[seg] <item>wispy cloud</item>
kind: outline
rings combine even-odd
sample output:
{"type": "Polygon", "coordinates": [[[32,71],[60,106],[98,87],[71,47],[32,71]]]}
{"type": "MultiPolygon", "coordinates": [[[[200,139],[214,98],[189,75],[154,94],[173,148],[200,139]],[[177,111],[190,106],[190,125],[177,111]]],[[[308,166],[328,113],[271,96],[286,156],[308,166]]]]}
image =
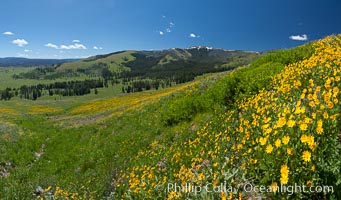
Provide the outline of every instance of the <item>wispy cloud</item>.
{"type": "Polygon", "coordinates": [[[94,45],[93,49],[98,50],[102,50],[104,48],[95,46],[94,45]]]}
{"type": "Polygon", "coordinates": [[[82,44],[77,44],[79,43],[72,45],[62,45],[61,44],[60,49],[69,49],[67,50],[72,49],[88,49],[82,44]]]}
{"type": "Polygon", "coordinates": [[[54,48],[56,49],[58,49],[60,48],[56,45],[52,43],[49,43],[44,46],[54,48]]]}
{"type": "Polygon", "coordinates": [[[300,41],[304,41],[308,40],[308,38],[306,34],[302,34],[304,35],[294,35],[289,37],[289,39],[294,40],[300,41]]]}
{"type": "Polygon", "coordinates": [[[71,42],[76,43],[80,43],[80,40],[74,40],[71,42]]]}
{"type": "Polygon", "coordinates": [[[5,31],[7,32],[3,32],[3,35],[14,35],[14,33],[9,31],[5,31]]]}
{"type": "Polygon", "coordinates": [[[26,40],[22,39],[15,39],[17,40],[13,40],[12,43],[19,46],[20,47],[22,47],[28,44],[28,42],[26,40]]]}
{"type": "Polygon", "coordinates": [[[44,46],[56,49],[63,49],[67,50],[76,49],[87,49],[85,45],[77,43],[76,44],[68,45],[61,45],[59,46],[52,43],[49,43],[44,46]]]}
{"type": "Polygon", "coordinates": [[[199,38],[200,36],[193,33],[190,33],[189,37],[194,38],[199,38]]]}
{"type": "Polygon", "coordinates": [[[162,30],[156,32],[160,33],[158,34],[162,36],[164,35],[172,32],[172,28],[176,25],[172,22],[169,22],[167,26],[168,27],[162,30]]]}
{"type": "Polygon", "coordinates": [[[24,52],[32,52],[32,50],[26,49],[25,48],[24,52]]]}

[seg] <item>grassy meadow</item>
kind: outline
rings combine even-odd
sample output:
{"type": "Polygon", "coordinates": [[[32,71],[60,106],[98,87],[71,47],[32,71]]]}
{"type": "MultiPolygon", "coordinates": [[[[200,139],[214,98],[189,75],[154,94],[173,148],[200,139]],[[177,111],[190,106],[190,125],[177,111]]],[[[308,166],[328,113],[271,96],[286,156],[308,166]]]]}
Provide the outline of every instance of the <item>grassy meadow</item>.
{"type": "MultiPolygon", "coordinates": [[[[122,84],[98,89],[98,93],[74,97],[44,96],[35,101],[15,97],[8,101],[0,101],[0,199],[260,199],[341,199],[341,131],[340,117],[341,55],[341,35],[329,37],[291,49],[272,52],[263,55],[247,66],[242,66],[230,72],[206,74],[190,82],[162,89],[126,94],[121,93],[122,84]],[[283,186],[291,186],[296,184],[307,186],[332,186],[335,192],[302,192],[290,194],[277,189],[283,186]],[[266,192],[244,190],[247,185],[266,186],[266,192]],[[219,190],[220,185],[230,185],[232,190],[219,190]],[[179,185],[179,190],[169,185],[179,185]],[[206,186],[206,190],[196,191],[206,186]]],[[[23,84],[36,84],[41,80],[13,80],[10,75],[28,70],[24,68],[0,68],[0,88],[23,84]]]]}

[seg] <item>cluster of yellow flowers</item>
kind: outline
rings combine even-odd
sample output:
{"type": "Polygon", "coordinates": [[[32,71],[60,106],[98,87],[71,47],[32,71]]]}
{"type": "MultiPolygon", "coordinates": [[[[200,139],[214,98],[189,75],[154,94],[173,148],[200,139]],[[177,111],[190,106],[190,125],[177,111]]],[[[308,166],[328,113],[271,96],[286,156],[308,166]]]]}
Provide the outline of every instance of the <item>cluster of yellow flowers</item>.
{"type": "MultiPolygon", "coordinates": [[[[321,168],[319,160],[323,159],[323,154],[330,153],[328,144],[333,138],[337,138],[336,124],[340,114],[339,95],[341,64],[341,36],[324,38],[314,44],[315,53],[310,57],[297,63],[286,66],[282,72],[274,77],[272,83],[273,89],[269,91],[263,90],[257,95],[237,103],[237,108],[222,114],[210,121],[206,122],[197,130],[196,128],[187,132],[184,140],[177,140],[171,144],[166,145],[159,141],[155,140],[148,149],[142,149],[134,160],[136,164],[132,167],[120,172],[120,176],[113,181],[116,195],[121,198],[152,199],[157,198],[178,199],[195,198],[191,188],[185,188],[186,184],[201,186],[208,185],[213,188],[219,188],[224,182],[237,188],[246,182],[254,181],[259,184],[268,185],[275,191],[279,183],[286,185],[295,183],[311,185],[318,184],[321,168]],[[186,189],[182,191],[168,190],[168,183],[176,183],[186,189]]],[[[130,109],[134,109],[165,96],[198,83],[195,82],[159,91],[128,95],[110,99],[94,101],[80,106],[72,110],[72,114],[76,116],[87,116],[93,112],[100,113],[121,113],[130,109]]],[[[220,191],[213,194],[207,194],[206,198],[239,199],[251,194],[246,194],[241,191],[220,191]]],[[[77,193],[70,193],[58,187],[54,191],[55,198],[70,199],[91,199],[77,193]]],[[[32,107],[31,112],[38,113],[55,112],[59,111],[41,107],[32,107]]],[[[0,111],[11,113],[15,111],[1,107],[0,111]]],[[[189,94],[197,88],[192,88],[186,92],[189,94]]],[[[272,195],[282,195],[275,192],[272,195]]]]}
{"type": "Polygon", "coordinates": [[[18,113],[16,110],[9,108],[1,106],[0,107],[0,115],[14,115],[18,113]]]}
{"type": "MultiPolygon", "coordinates": [[[[126,185],[122,184],[117,188],[126,191],[123,195],[127,195],[146,198],[151,198],[154,193],[149,191],[156,189],[169,199],[173,199],[191,197],[190,192],[181,193],[167,190],[167,181],[183,185],[190,183],[197,185],[208,183],[215,183],[211,186],[216,186],[225,181],[238,185],[254,179],[258,184],[277,186],[277,181],[284,185],[293,183],[302,184],[319,184],[319,171],[322,167],[318,160],[324,158],[323,154],[329,150],[329,141],[337,138],[336,123],[341,111],[338,105],[341,67],[341,35],[328,37],[314,43],[315,53],[310,57],[297,63],[287,65],[283,71],[274,77],[272,83],[273,87],[271,91],[261,90],[259,94],[237,103],[237,108],[220,115],[218,119],[206,123],[201,129],[189,135],[186,141],[179,141],[172,143],[168,149],[161,145],[155,145],[148,150],[140,154],[140,163],[144,163],[143,167],[134,167],[123,173],[122,180],[128,180],[126,185]],[[167,170],[161,171],[152,167],[156,165],[155,160],[164,157],[167,162],[167,170]],[[143,173],[153,174],[152,179],[140,178],[143,173]],[[238,169],[240,177],[236,176],[231,169],[238,169]],[[148,180],[147,184],[142,189],[141,185],[148,180]],[[137,173],[140,179],[135,179],[137,173]],[[290,172],[293,168],[296,172],[290,172]],[[246,177],[247,181],[241,178],[246,177]]],[[[228,193],[229,199],[240,198],[243,194],[238,192],[228,193]]],[[[223,192],[216,196],[226,200],[227,195],[223,192]]],[[[274,195],[283,195],[275,192],[274,195]]]]}
{"type": "Polygon", "coordinates": [[[62,109],[57,107],[50,106],[34,105],[36,106],[32,106],[28,108],[30,114],[37,114],[48,113],[52,113],[62,111],[62,109]]]}
{"type": "Polygon", "coordinates": [[[42,193],[41,195],[40,193],[39,199],[51,199],[55,200],[59,199],[74,200],[78,200],[82,199],[93,200],[95,199],[89,191],[89,188],[83,186],[82,185],[80,189],[83,190],[83,194],[82,195],[76,192],[69,192],[66,190],[65,190],[58,186],[54,188],[52,186],[48,186],[42,193]]]}
{"type": "Polygon", "coordinates": [[[280,172],[281,174],[280,181],[282,184],[286,184],[288,183],[289,169],[287,165],[282,165],[281,168],[280,172]]]}
{"type": "MultiPolygon", "coordinates": [[[[56,189],[54,195],[56,197],[62,197],[72,199],[80,199],[79,195],[77,194],[79,193],[68,193],[68,192],[64,190],[59,187],[56,187],[56,189]]],[[[50,187],[46,189],[51,189],[51,187],[50,187]]]]}
{"type": "Polygon", "coordinates": [[[175,92],[183,90],[198,83],[196,82],[189,83],[157,91],[133,93],[129,95],[125,95],[108,99],[102,100],[96,100],[89,102],[87,102],[71,110],[71,114],[83,114],[98,113],[110,111],[120,110],[130,108],[135,105],[134,110],[139,106],[145,105],[146,103],[158,100],[162,97],[169,95],[175,92]]]}

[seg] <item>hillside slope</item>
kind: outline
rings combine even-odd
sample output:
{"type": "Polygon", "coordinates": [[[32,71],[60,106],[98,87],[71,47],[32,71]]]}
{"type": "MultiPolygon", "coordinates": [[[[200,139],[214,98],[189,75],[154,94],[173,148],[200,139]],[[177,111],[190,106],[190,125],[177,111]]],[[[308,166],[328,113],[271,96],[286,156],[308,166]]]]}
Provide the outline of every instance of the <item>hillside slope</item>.
{"type": "Polygon", "coordinates": [[[0,67],[23,67],[42,66],[48,66],[58,64],[62,64],[64,63],[78,61],[78,59],[32,59],[16,57],[8,57],[6,58],[0,58],[0,67]]]}
{"type": "Polygon", "coordinates": [[[63,71],[68,70],[88,73],[101,74],[102,69],[107,68],[113,72],[117,73],[118,77],[122,72],[126,72],[124,76],[136,77],[137,76],[148,78],[158,78],[176,74],[185,74],[192,73],[200,75],[209,72],[221,71],[225,69],[232,69],[243,64],[247,64],[260,54],[254,52],[234,51],[230,51],[205,47],[191,47],[193,48],[183,49],[176,48],[159,51],[125,51],[117,52],[105,55],[100,55],[92,57],[76,62],[62,64],[56,69],[59,71],[63,71]]]}
{"type": "Polygon", "coordinates": [[[142,150],[134,161],[135,165],[115,179],[116,187],[120,188],[116,194],[124,197],[182,199],[191,198],[202,199],[225,198],[236,199],[259,197],[306,199],[340,199],[341,163],[340,125],[339,120],[341,109],[339,101],[340,96],[341,48],[341,35],[328,37],[313,44],[314,51],[313,55],[303,60],[286,66],[279,74],[274,76],[267,90],[261,90],[259,94],[237,102],[234,108],[225,112],[218,111],[219,115],[215,118],[205,123],[197,131],[189,132],[187,136],[172,143],[166,147],[162,140],[155,140],[148,150],[142,150]],[[334,193],[330,191],[316,192],[283,192],[283,186],[291,186],[295,184],[308,187],[313,186],[332,186],[334,193]],[[208,186],[210,191],[222,184],[231,186],[231,190],[214,192],[209,193],[199,189],[208,186]],[[266,192],[253,191],[249,192],[243,190],[245,185],[262,186],[266,187],[266,192]],[[196,190],[189,186],[196,186],[196,190]]]}
{"type": "Polygon", "coordinates": [[[276,199],[340,199],[340,143],[338,139],[340,131],[339,117],[340,109],[339,99],[341,54],[340,40],[341,36],[333,36],[292,49],[273,52],[260,57],[248,66],[241,67],[231,72],[208,74],[191,83],[158,91],[127,94],[117,97],[104,97],[93,99],[87,97],[67,98],[60,100],[41,99],[36,102],[15,100],[3,103],[0,107],[0,134],[1,138],[0,142],[0,199],[27,199],[39,197],[45,199],[221,199],[246,199],[256,197],[276,199]],[[290,186],[294,184],[334,186],[334,193],[297,193],[291,194],[283,192],[244,192],[243,187],[249,183],[255,186],[290,186]],[[210,191],[215,187],[224,184],[233,188],[225,191],[208,192],[202,191],[197,193],[187,189],[175,191],[175,183],[179,186],[207,186],[210,191]]]}

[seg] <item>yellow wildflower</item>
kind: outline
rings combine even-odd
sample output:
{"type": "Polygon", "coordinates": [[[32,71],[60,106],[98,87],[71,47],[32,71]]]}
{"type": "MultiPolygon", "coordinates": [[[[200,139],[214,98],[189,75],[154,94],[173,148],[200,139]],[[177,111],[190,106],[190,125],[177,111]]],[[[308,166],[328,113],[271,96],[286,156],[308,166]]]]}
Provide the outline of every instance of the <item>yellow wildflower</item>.
{"type": "Polygon", "coordinates": [[[280,170],[281,176],[280,180],[281,184],[287,184],[289,179],[288,177],[289,173],[289,169],[287,165],[282,165],[280,170]]]}
{"type": "Polygon", "coordinates": [[[288,120],[287,125],[288,127],[293,128],[291,127],[295,126],[296,122],[293,120],[288,120]]]}
{"type": "Polygon", "coordinates": [[[281,145],[281,140],[279,139],[278,138],[275,142],[275,145],[278,149],[281,145]]]}
{"type": "Polygon", "coordinates": [[[318,119],[317,125],[318,127],[322,127],[323,123],[324,122],[320,119],[319,121],[318,119]]]}
{"type": "Polygon", "coordinates": [[[326,119],[328,119],[329,116],[327,112],[324,112],[323,117],[326,119]]]}
{"type": "Polygon", "coordinates": [[[175,191],[171,191],[168,195],[167,199],[169,200],[178,198],[179,196],[175,191]]]}
{"type": "Polygon", "coordinates": [[[317,143],[313,141],[310,143],[309,144],[309,148],[313,151],[316,149],[317,145],[317,143]]]}
{"type": "Polygon", "coordinates": [[[270,154],[273,150],[273,148],[271,144],[267,145],[266,149],[266,153],[270,154]]]}
{"type": "Polygon", "coordinates": [[[220,192],[220,194],[221,200],[226,200],[227,198],[225,193],[224,192],[220,192]]]}
{"type": "Polygon", "coordinates": [[[329,109],[333,108],[334,104],[331,102],[329,102],[328,101],[327,106],[329,109]]]}
{"type": "Polygon", "coordinates": [[[319,134],[322,134],[323,132],[323,128],[319,126],[316,128],[316,132],[319,134]]]}
{"type": "Polygon", "coordinates": [[[338,87],[334,87],[333,90],[333,96],[336,97],[339,92],[339,88],[338,87]]]}
{"type": "Polygon", "coordinates": [[[314,183],[310,180],[308,181],[307,182],[307,186],[311,187],[313,184],[314,183]]]}
{"type": "Polygon", "coordinates": [[[259,140],[259,141],[261,145],[265,145],[267,141],[267,138],[263,137],[262,136],[259,140]]]}
{"type": "Polygon", "coordinates": [[[291,148],[287,148],[287,154],[289,155],[293,155],[293,149],[291,148]]]}
{"type": "Polygon", "coordinates": [[[305,131],[308,129],[308,128],[307,124],[303,123],[300,125],[300,130],[305,131]]]}
{"type": "Polygon", "coordinates": [[[302,159],[306,162],[310,162],[311,160],[311,153],[308,151],[304,151],[302,155],[302,159]]]}
{"type": "Polygon", "coordinates": [[[282,139],[283,144],[287,145],[290,139],[290,137],[288,136],[284,136],[282,139]]]}
{"type": "Polygon", "coordinates": [[[273,182],[270,187],[271,187],[271,191],[275,193],[278,191],[278,186],[277,182],[273,182]]]}
{"type": "Polygon", "coordinates": [[[286,118],[284,117],[280,117],[276,124],[276,126],[280,128],[283,127],[286,123],[286,118]]]}

